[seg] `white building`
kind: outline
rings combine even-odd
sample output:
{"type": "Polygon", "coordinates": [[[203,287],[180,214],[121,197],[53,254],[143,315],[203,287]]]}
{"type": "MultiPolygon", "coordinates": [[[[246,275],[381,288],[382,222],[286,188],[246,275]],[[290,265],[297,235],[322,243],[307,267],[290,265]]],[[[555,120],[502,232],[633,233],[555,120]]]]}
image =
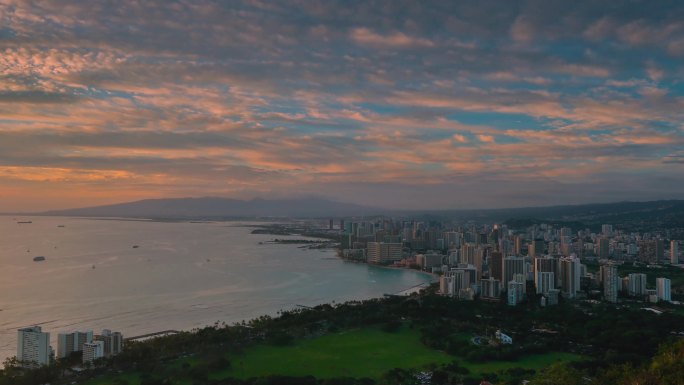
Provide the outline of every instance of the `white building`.
{"type": "Polygon", "coordinates": [[[83,346],[83,354],[82,361],[84,364],[87,363],[92,362],[97,359],[104,357],[104,349],[105,345],[104,341],[95,341],[93,342],[85,343],[83,346]]]}
{"type": "Polygon", "coordinates": [[[499,330],[498,329],[495,333],[495,336],[497,340],[503,344],[512,344],[513,342],[511,337],[503,333],[499,330]]]}
{"type": "Polygon", "coordinates": [[[656,292],[658,300],[666,301],[671,303],[671,288],[670,290],[671,283],[670,279],[664,278],[656,278],[656,292]]]}
{"type": "Polygon", "coordinates": [[[617,266],[612,264],[602,265],[601,268],[603,282],[604,294],[604,300],[608,302],[615,303],[617,302],[617,296],[619,285],[620,280],[618,274],[617,266]]]}
{"type": "Polygon", "coordinates": [[[49,364],[51,355],[50,336],[49,332],[42,332],[41,326],[34,326],[32,327],[18,329],[17,344],[17,360],[21,362],[22,366],[29,368],[34,368],[40,366],[49,364]]]}
{"type": "Polygon", "coordinates": [[[57,350],[57,358],[63,358],[67,357],[73,352],[82,351],[84,343],[93,342],[93,331],[87,331],[83,332],[75,331],[74,332],[64,333],[58,333],[57,350]]]}
{"type": "Polygon", "coordinates": [[[628,284],[629,288],[628,292],[630,296],[646,296],[646,290],[647,278],[646,274],[640,273],[632,273],[628,275],[629,282],[628,284]]]}

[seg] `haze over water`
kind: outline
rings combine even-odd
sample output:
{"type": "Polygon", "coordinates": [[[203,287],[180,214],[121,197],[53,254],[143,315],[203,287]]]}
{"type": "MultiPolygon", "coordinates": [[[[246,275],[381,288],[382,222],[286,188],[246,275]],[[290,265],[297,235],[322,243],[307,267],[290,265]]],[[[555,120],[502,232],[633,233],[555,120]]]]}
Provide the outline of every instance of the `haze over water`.
{"type": "Polygon", "coordinates": [[[307,250],[295,245],[263,243],[274,239],[303,238],[298,236],[251,234],[251,227],[238,227],[236,222],[197,223],[83,219],[52,217],[17,218],[0,215],[0,361],[16,354],[16,328],[38,324],[51,333],[52,345],[56,349],[57,332],[92,329],[96,334],[105,328],[123,332],[125,337],[170,329],[186,330],[211,324],[217,321],[231,323],[303,305],[377,297],[385,293],[395,293],[413,286],[431,281],[431,276],[413,271],[389,269],[345,262],[337,258],[334,250],[307,250]],[[33,256],[46,256],[44,262],[33,262],[33,256]],[[31,220],[32,224],[18,224],[17,220],[31,220]]]}

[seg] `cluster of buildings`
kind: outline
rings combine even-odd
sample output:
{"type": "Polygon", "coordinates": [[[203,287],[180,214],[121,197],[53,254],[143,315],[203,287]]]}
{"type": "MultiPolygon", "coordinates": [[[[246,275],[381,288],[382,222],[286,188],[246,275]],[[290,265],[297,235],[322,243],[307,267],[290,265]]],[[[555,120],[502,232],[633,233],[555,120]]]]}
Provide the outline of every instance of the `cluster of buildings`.
{"type": "Polygon", "coordinates": [[[559,296],[568,299],[582,297],[591,292],[599,292],[605,301],[617,302],[619,294],[654,301],[671,301],[670,279],[657,277],[655,289],[647,289],[646,275],[632,273],[625,277],[618,276],[618,266],[623,263],[640,262],[651,264],[679,264],[679,245],[677,240],[669,240],[669,250],[665,250],[666,240],[662,234],[638,233],[625,233],[608,224],[603,225],[600,233],[594,233],[587,229],[575,232],[569,227],[555,228],[549,225],[534,225],[523,230],[511,229],[504,225],[482,226],[450,226],[438,223],[383,219],[371,221],[340,221],[343,257],[377,264],[417,268],[440,275],[440,291],[445,295],[466,299],[504,300],[510,305],[516,305],[533,294],[546,306],[557,304],[559,296]],[[600,271],[591,273],[581,261],[589,261],[600,264],[600,271]]]}
{"type": "MultiPolygon", "coordinates": [[[[56,359],[64,359],[76,352],[82,352],[82,364],[91,363],[96,359],[115,355],[121,352],[123,345],[123,337],[121,333],[105,329],[98,335],[94,335],[92,331],[78,331],[58,333],[56,359]]],[[[23,367],[33,368],[45,365],[49,365],[55,361],[55,352],[50,343],[50,332],[43,332],[39,325],[25,328],[18,329],[17,344],[17,359],[23,367]]]]}

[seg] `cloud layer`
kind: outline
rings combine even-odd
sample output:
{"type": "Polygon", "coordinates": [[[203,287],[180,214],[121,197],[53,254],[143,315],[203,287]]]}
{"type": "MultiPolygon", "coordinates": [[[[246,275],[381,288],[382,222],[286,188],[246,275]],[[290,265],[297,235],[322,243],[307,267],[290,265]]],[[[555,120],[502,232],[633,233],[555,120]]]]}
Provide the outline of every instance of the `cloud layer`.
{"type": "Polygon", "coordinates": [[[495,207],[684,197],[684,21],[684,6],[676,2],[614,2],[480,1],[476,2],[388,1],[368,2],[328,1],[171,1],[160,4],[132,1],[22,1],[0,0],[0,211],[62,208],[154,197],[202,196],[269,197],[320,195],[339,200],[397,208],[495,207]]]}

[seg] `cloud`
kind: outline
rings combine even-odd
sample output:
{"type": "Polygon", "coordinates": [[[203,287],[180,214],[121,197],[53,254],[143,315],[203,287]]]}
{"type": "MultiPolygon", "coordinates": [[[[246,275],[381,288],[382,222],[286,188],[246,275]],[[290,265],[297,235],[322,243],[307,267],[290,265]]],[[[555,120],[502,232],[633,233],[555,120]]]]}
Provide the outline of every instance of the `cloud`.
{"type": "Polygon", "coordinates": [[[350,35],[353,40],[359,44],[383,47],[403,48],[416,47],[430,47],[435,46],[433,42],[426,38],[412,37],[397,31],[384,35],[378,34],[367,28],[356,28],[351,31],[350,35]]]}

